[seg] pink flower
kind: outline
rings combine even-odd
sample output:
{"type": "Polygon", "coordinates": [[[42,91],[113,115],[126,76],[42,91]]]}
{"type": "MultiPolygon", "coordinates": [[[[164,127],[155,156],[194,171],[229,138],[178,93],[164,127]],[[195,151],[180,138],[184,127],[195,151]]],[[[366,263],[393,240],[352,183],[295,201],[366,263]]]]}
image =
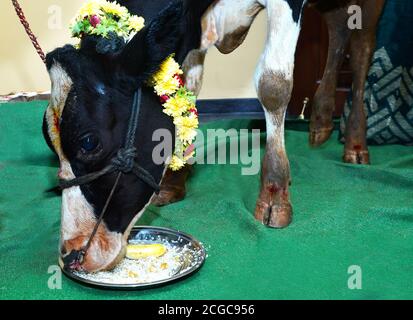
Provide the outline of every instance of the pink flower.
{"type": "Polygon", "coordinates": [[[188,110],[189,112],[194,113],[197,117],[198,115],[198,113],[196,109],[194,108],[192,108],[188,110]]]}
{"type": "Polygon", "coordinates": [[[171,98],[167,95],[164,95],[160,96],[160,99],[161,103],[165,103],[166,102],[171,98]]]}
{"type": "Polygon", "coordinates": [[[179,86],[182,86],[180,87],[184,86],[184,82],[182,77],[179,75],[177,74],[173,77],[179,81],[179,86]]]}
{"type": "Polygon", "coordinates": [[[101,21],[99,17],[96,15],[94,15],[90,17],[89,21],[94,28],[98,25],[99,25],[101,21]]]}
{"type": "Polygon", "coordinates": [[[195,145],[194,144],[190,144],[192,145],[189,145],[187,149],[185,150],[184,155],[186,157],[190,155],[195,149],[195,145]]]}

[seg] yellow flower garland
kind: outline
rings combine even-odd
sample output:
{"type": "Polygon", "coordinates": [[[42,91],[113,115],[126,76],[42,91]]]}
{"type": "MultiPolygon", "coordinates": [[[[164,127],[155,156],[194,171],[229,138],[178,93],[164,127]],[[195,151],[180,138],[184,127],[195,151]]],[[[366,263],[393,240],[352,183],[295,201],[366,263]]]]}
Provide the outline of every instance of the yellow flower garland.
{"type": "Polygon", "coordinates": [[[154,87],[154,91],[160,98],[164,108],[163,112],[172,117],[176,130],[175,150],[168,167],[175,171],[181,169],[194,154],[193,147],[193,142],[196,136],[199,123],[197,110],[195,105],[196,99],[195,95],[185,87],[181,76],[183,73],[179,65],[174,59],[172,54],[162,63],[158,71],[149,79],[148,83],[154,87]]]}
{"type": "MultiPolygon", "coordinates": [[[[174,59],[174,55],[171,55],[162,63],[158,71],[149,79],[148,84],[154,87],[155,93],[159,96],[164,109],[163,112],[173,118],[173,122],[176,128],[176,137],[174,153],[169,163],[169,167],[174,171],[181,169],[194,154],[193,142],[196,136],[199,123],[197,110],[195,104],[196,100],[196,96],[186,88],[182,79],[183,72],[178,64],[174,59]]],[[[110,31],[114,32],[119,36],[126,38],[141,30],[144,26],[144,18],[132,15],[128,12],[127,8],[120,5],[116,2],[110,2],[103,0],[93,0],[85,3],[80,9],[78,15],[71,26],[72,36],[81,38],[83,34],[91,34],[106,37],[110,31]]]]}

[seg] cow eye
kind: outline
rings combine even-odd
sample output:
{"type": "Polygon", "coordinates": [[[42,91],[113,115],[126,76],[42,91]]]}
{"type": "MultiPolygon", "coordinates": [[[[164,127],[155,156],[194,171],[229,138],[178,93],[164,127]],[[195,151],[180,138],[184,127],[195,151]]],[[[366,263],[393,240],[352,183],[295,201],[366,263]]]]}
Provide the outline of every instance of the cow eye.
{"type": "Polygon", "coordinates": [[[89,153],[95,150],[99,145],[99,140],[96,136],[92,134],[89,134],[80,139],[80,143],[81,151],[84,153],[89,153]]]}

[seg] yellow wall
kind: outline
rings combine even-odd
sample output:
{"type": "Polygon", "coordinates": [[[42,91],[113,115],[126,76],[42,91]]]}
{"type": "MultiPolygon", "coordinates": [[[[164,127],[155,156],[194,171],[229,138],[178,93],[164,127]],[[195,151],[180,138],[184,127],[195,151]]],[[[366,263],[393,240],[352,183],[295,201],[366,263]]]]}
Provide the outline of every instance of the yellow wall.
{"type": "MultiPolygon", "coordinates": [[[[10,0],[0,0],[0,94],[6,94],[19,91],[47,91],[50,86],[49,79],[43,64],[37,55],[15,13],[10,0]]],[[[254,25],[246,41],[240,48],[230,55],[222,55],[214,48],[210,50],[206,60],[206,69],[203,88],[200,98],[234,98],[255,97],[256,95],[253,83],[253,75],[265,38],[265,14],[261,13],[254,25]]],[[[79,7],[83,0],[19,0],[29,22],[41,45],[46,52],[72,41],[70,38],[67,26],[79,7]],[[62,24],[60,29],[50,29],[48,23],[51,16],[48,11],[55,6],[61,7],[62,17],[62,24]]]]}

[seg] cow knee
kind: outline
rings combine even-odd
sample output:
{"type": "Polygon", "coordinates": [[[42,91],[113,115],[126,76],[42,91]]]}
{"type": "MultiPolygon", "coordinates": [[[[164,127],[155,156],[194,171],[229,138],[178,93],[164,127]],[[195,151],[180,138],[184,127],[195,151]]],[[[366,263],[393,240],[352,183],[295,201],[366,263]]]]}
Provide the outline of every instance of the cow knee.
{"type": "Polygon", "coordinates": [[[192,50],[187,56],[182,66],[184,73],[186,87],[196,95],[198,96],[201,89],[202,85],[204,66],[206,51],[202,50],[192,50]]]}
{"type": "Polygon", "coordinates": [[[274,71],[266,71],[259,74],[257,78],[257,89],[258,97],[267,112],[271,113],[284,112],[290,100],[293,84],[293,79],[286,77],[283,73],[274,71]]]}

